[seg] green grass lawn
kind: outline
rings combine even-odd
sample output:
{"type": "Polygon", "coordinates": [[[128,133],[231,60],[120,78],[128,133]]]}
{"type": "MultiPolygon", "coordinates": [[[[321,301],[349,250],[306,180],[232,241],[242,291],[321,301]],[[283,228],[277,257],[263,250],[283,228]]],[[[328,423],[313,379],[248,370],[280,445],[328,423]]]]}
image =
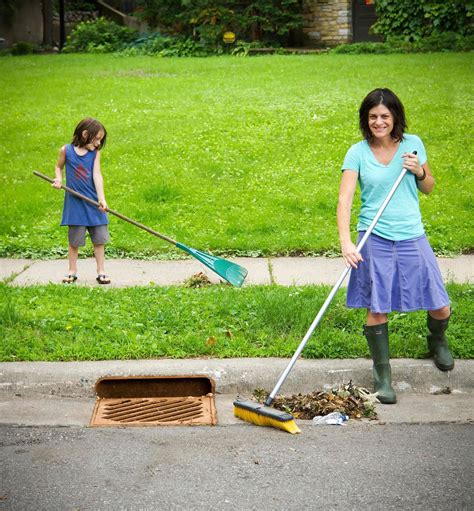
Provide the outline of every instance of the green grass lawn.
{"type": "MultiPolygon", "coordinates": [[[[358,140],[357,113],[360,102],[368,91],[379,86],[391,87],[401,98],[407,109],[409,131],[423,137],[438,185],[431,196],[420,199],[426,229],[436,253],[470,252],[474,247],[472,126],[472,54],[330,55],[188,59],[94,55],[55,55],[0,58],[1,111],[3,122],[0,157],[1,202],[0,207],[0,256],[55,257],[66,254],[66,231],[59,228],[63,194],[32,175],[34,169],[52,175],[59,147],[70,140],[74,127],[83,116],[97,116],[106,126],[110,135],[102,157],[108,206],[195,248],[233,255],[330,254],[339,253],[335,214],[341,164],[347,147],[358,140]]],[[[112,219],[109,254],[136,257],[176,257],[182,255],[165,243],[117,219],[112,219]]]]}
{"type": "MultiPolygon", "coordinates": [[[[278,286],[256,286],[239,289],[218,285],[200,289],[178,287],[162,288],[155,287],[116,289],[69,287],[55,285],[21,288],[0,284],[0,361],[41,360],[80,360],[207,357],[291,357],[330,291],[327,286],[282,287],[278,286]]],[[[344,294],[340,291],[303,352],[305,358],[349,358],[369,356],[367,345],[362,333],[365,313],[361,310],[348,310],[344,304],[344,294]]],[[[474,358],[474,344],[472,320],[474,316],[474,286],[450,284],[448,288],[454,313],[448,332],[451,349],[455,358],[474,358]]],[[[390,324],[392,357],[422,358],[426,353],[426,313],[419,312],[408,314],[391,314],[390,324]]]]}

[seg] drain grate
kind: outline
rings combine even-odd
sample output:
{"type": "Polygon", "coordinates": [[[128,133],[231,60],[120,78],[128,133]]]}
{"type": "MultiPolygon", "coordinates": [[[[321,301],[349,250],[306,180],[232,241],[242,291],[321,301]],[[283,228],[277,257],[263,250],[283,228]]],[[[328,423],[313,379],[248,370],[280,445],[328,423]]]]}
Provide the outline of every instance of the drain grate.
{"type": "Polygon", "coordinates": [[[213,397],[209,396],[201,397],[175,398],[149,398],[143,399],[139,398],[131,399],[99,399],[92,418],[93,426],[121,425],[137,425],[141,426],[152,425],[215,425],[215,420],[213,410],[213,397]]]}
{"type": "Polygon", "coordinates": [[[213,425],[217,424],[214,396],[214,384],[208,377],[121,377],[117,378],[109,377],[99,380],[96,384],[97,399],[90,423],[91,426],[156,426],[179,425],[213,425]],[[206,395],[192,395],[201,393],[208,391],[206,395]]]}

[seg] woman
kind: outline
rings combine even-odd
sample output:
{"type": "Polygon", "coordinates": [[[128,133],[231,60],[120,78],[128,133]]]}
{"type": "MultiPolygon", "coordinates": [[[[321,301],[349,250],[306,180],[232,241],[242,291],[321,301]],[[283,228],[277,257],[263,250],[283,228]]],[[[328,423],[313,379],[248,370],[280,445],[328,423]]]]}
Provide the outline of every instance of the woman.
{"type": "Polygon", "coordinates": [[[419,137],[404,133],[407,127],[403,105],[391,90],[378,88],[368,94],[359,108],[359,123],[364,139],[349,149],[344,160],[337,212],[337,218],[342,254],[347,265],[352,267],[347,294],[347,307],[367,309],[367,320],[364,331],[373,361],[374,386],[380,402],[390,404],[397,402],[392,385],[389,358],[388,313],[394,310],[401,312],[427,310],[428,347],[437,367],[445,372],[455,367],[445,336],[450,314],[450,304],[435,257],[424,232],[419,205],[418,191],[428,195],[433,189],[435,181],[428,164],[424,145],[419,137]],[[358,182],[361,190],[361,208],[357,228],[360,240],[404,167],[408,171],[360,253],[350,237],[350,220],[353,198],[358,182]]]}

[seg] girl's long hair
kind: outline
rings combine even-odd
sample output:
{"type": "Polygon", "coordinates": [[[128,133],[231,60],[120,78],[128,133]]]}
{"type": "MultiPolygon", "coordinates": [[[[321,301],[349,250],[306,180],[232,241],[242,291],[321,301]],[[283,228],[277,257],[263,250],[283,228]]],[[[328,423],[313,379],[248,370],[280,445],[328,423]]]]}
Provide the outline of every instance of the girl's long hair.
{"type": "Polygon", "coordinates": [[[104,131],[104,136],[101,141],[99,148],[99,150],[105,146],[106,142],[107,132],[104,126],[98,120],[91,118],[84,118],[76,127],[73,135],[72,144],[77,147],[83,147],[91,143],[95,138],[100,131],[104,131]],[[85,139],[82,134],[84,130],[87,132],[87,136],[85,139]]]}

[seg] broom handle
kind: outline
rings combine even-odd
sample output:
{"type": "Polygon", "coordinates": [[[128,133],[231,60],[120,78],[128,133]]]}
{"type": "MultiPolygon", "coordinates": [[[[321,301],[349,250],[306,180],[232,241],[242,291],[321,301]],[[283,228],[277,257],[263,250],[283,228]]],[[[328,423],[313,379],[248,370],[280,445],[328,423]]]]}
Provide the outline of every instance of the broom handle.
{"type": "MultiPolygon", "coordinates": [[[[125,216],[120,213],[108,208],[105,208],[105,211],[121,219],[146,231],[153,235],[158,237],[176,246],[178,242],[136,221],[125,216]]],[[[68,187],[61,184],[61,188],[67,192],[97,207],[101,207],[99,203],[68,187]]],[[[53,184],[55,180],[37,171],[33,171],[33,174],[53,184]]]]}
{"type": "MultiPolygon", "coordinates": [[[[265,405],[270,406],[279,390],[307,343],[326,311],[342,283],[352,268],[349,266],[344,269],[331,291],[303,339],[297,349],[289,363],[272,391],[265,402],[265,405]]],[[[357,252],[360,252],[391,199],[408,170],[404,168],[392,187],[392,188],[382,204],[367,230],[357,246],[357,252]]]]}

